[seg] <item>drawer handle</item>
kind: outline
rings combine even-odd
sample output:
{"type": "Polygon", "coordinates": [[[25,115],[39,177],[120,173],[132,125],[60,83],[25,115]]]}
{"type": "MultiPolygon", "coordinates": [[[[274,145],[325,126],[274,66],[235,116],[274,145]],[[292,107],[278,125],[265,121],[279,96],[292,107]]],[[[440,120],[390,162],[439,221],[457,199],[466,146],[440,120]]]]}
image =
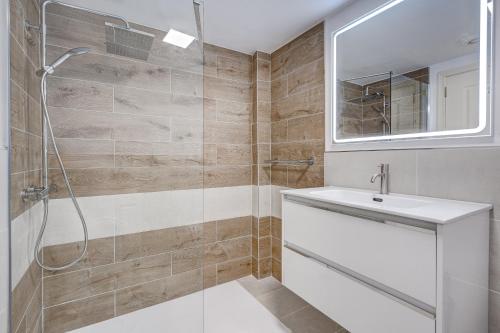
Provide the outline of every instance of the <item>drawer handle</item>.
{"type": "Polygon", "coordinates": [[[284,246],[285,248],[302,256],[318,263],[352,280],[365,286],[410,308],[434,320],[436,317],[436,309],[432,306],[390,287],[376,281],[370,278],[356,272],[346,267],[318,255],[290,242],[285,241],[284,246]]]}
{"type": "Polygon", "coordinates": [[[410,218],[408,218],[390,214],[377,212],[331,203],[318,201],[289,195],[290,194],[285,194],[284,199],[290,202],[313,208],[319,209],[350,216],[367,220],[379,223],[385,223],[389,220],[391,224],[396,225],[398,224],[415,228],[429,230],[435,233],[437,229],[437,225],[433,223],[410,218]]]}

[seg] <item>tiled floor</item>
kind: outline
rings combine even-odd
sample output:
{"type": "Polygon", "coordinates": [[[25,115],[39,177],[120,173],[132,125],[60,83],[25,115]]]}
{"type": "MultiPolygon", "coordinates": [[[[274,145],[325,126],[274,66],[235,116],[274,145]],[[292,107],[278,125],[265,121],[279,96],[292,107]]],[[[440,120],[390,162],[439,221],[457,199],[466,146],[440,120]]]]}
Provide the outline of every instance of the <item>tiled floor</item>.
{"type": "Polygon", "coordinates": [[[237,280],[167,302],[137,311],[73,331],[77,333],[145,333],[158,333],[162,332],[189,333],[199,332],[214,333],[348,333],[342,328],[287,289],[273,278],[258,280],[251,276],[237,280]]]}

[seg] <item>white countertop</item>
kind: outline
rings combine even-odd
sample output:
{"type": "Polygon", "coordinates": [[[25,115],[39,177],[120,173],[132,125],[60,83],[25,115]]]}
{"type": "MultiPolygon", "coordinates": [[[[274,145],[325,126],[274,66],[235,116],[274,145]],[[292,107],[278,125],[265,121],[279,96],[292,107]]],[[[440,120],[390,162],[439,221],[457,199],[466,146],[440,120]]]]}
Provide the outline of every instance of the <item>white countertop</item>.
{"type": "Polygon", "coordinates": [[[281,191],[282,194],[326,203],[330,203],[344,206],[414,219],[439,224],[447,224],[481,212],[492,210],[492,204],[459,201],[419,196],[407,195],[392,193],[388,195],[380,195],[373,191],[357,189],[337,187],[326,187],[299,189],[281,191]],[[379,202],[373,201],[373,197],[382,198],[384,202],[379,202]]]}

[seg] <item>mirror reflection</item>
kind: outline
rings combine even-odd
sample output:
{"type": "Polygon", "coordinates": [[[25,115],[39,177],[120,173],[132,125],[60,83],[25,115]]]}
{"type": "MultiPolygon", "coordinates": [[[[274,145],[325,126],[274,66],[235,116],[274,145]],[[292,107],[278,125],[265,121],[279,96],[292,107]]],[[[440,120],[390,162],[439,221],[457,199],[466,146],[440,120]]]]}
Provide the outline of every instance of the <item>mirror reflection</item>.
{"type": "Polygon", "coordinates": [[[480,83],[480,52],[481,2],[476,0],[406,0],[401,2],[395,2],[392,7],[367,19],[363,19],[336,36],[335,58],[336,74],[336,139],[345,139],[470,129],[479,127],[480,83]]]}

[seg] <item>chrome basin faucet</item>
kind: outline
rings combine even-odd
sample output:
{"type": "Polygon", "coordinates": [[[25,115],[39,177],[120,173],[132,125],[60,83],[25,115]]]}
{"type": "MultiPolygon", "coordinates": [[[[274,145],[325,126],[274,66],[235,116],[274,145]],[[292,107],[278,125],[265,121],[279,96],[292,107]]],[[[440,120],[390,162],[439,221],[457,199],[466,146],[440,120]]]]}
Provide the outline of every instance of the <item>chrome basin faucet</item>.
{"type": "Polygon", "coordinates": [[[389,164],[379,164],[378,166],[380,169],[379,173],[374,174],[371,178],[370,182],[374,184],[378,177],[379,179],[380,177],[380,185],[379,194],[389,194],[389,164]]]}

